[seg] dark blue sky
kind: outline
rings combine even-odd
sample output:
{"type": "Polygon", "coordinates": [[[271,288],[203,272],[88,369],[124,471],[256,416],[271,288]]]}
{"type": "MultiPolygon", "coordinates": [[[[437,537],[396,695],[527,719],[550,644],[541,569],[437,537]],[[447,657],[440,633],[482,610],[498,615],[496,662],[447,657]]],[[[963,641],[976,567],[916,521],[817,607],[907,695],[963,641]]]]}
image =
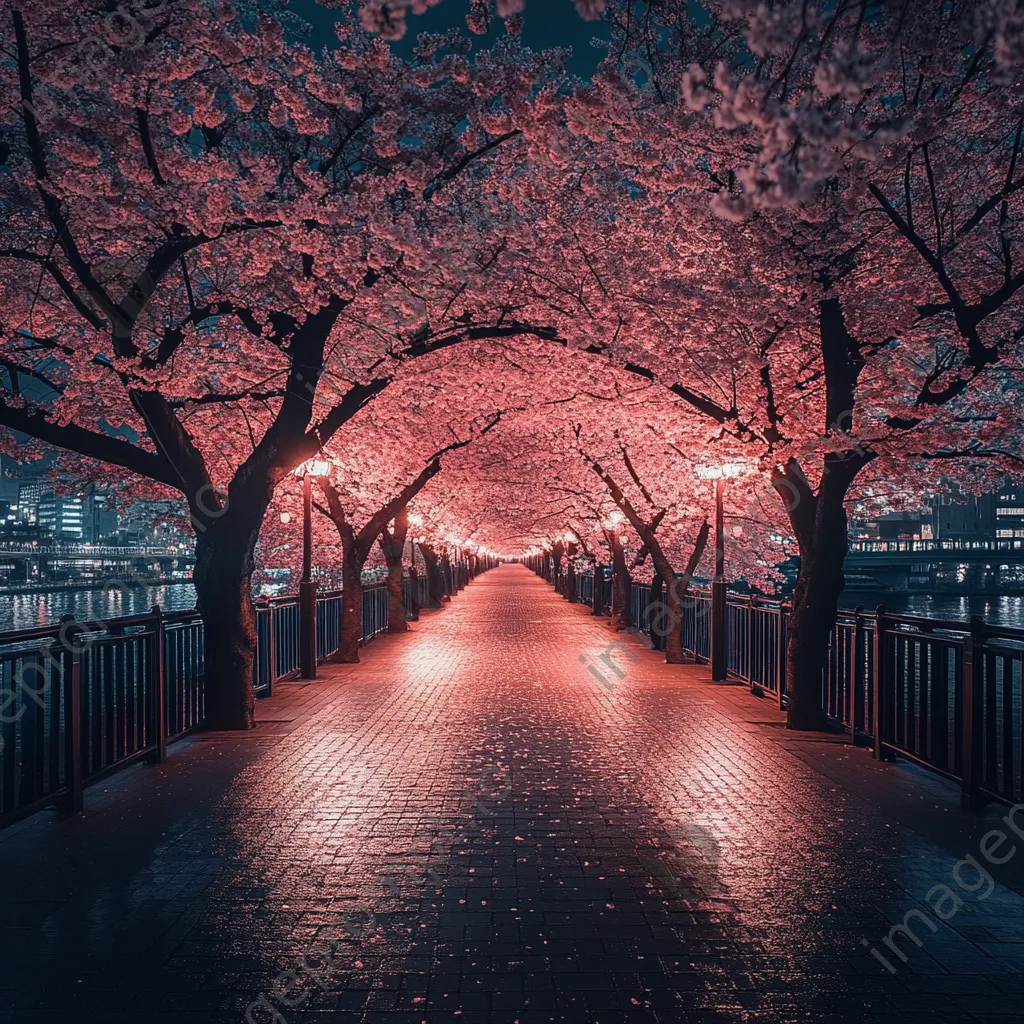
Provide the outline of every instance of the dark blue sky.
{"type": "MultiPolygon", "coordinates": [[[[539,50],[553,46],[570,46],[574,55],[568,66],[570,72],[588,79],[596,68],[604,51],[591,47],[590,40],[596,37],[608,38],[608,28],[600,22],[586,22],[578,16],[573,0],[527,0],[522,40],[530,49],[539,50]]],[[[408,55],[414,46],[417,33],[423,31],[439,32],[454,27],[462,28],[478,46],[486,46],[488,41],[498,37],[505,31],[498,20],[487,37],[469,34],[464,17],[469,9],[469,0],[444,0],[421,16],[409,15],[409,31],[405,39],[392,44],[401,55],[408,55]]],[[[308,41],[315,46],[319,43],[330,46],[336,44],[333,28],[335,17],[330,9],[318,6],[314,0],[292,0],[290,10],[314,26],[314,36],[308,41]]]]}

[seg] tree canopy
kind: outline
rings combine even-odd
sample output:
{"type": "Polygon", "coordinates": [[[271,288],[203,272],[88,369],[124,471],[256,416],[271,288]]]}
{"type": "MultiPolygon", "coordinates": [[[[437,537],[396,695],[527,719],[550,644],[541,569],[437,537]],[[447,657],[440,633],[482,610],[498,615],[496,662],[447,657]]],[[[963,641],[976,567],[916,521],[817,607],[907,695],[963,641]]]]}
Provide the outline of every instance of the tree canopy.
{"type": "MultiPolygon", "coordinates": [[[[841,590],[848,509],[864,495],[909,507],[946,472],[980,481],[1012,471],[1018,462],[1024,191],[1021,20],[1003,3],[576,1],[581,16],[603,21],[605,56],[588,82],[565,73],[566,50],[530,51],[521,41],[522,18],[541,17],[540,3],[472,0],[467,29],[421,34],[407,57],[390,47],[426,4],[334,2],[331,43],[301,38],[275,9],[207,0],[139,0],[129,8],[3,3],[0,337],[0,422],[5,450],[26,459],[55,446],[75,471],[112,473],[142,493],[180,496],[196,531],[198,609],[226,640],[208,651],[207,672],[243,679],[253,643],[251,584],[259,541],[263,562],[294,560],[295,468],[313,456],[331,462],[317,527],[322,559],[357,549],[361,566],[381,556],[372,542],[410,507],[435,545],[471,544],[515,556],[569,538],[578,557],[622,544],[636,574],[674,578],[707,573],[711,489],[696,471],[705,464],[743,467],[728,497],[733,579],[769,589],[788,554],[800,559],[790,636],[791,714],[814,721],[814,688],[841,590]],[[505,19],[483,48],[473,38],[505,19]]],[[[237,725],[240,684],[212,710],[237,725]]]]}

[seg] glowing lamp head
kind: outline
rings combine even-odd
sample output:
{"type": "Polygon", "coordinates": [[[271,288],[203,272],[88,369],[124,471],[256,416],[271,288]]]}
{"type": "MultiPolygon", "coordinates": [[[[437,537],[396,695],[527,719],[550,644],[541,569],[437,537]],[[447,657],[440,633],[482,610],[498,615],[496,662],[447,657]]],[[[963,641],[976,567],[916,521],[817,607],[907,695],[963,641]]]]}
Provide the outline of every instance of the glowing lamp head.
{"type": "Polygon", "coordinates": [[[291,513],[285,511],[280,514],[280,522],[287,525],[291,520],[291,513]]]}
{"type": "Polygon", "coordinates": [[[698,478],[708,480],[718,480],[740,476],[747,468],[741,463],[725,463],[717,465],[700,465],[696,467],[695,471],[698,478]]]}
{"type": "Polygon", "coordinates": [[[293,470],[293,475],[300,477],[310,476],[313,477],[328,477],[330,470],[330,463],[325,460],[319,459],[309,459],[302,463],[293,470]]]}

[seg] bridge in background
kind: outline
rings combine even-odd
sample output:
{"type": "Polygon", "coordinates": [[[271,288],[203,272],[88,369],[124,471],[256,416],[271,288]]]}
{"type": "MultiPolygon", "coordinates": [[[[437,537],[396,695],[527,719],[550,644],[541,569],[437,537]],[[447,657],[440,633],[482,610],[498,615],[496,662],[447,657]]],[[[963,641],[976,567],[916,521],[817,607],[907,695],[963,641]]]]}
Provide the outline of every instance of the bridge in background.
{"type": "Polygon", "coordinates": [[[121,546],[85,543],[48,543],[0,542],[0,571],[10,583],[36,583],[70,577],[89,576],[89,569],[110,576],[119,576],[126,573],[164,577],[193,568],[195,561],[195,547],[183,545],[155,545],[121,546]]]}
{"type": "Polygon", "coordinates": [[[947,540],[925,540],[859,541],[851,542],[845,563],[847,567],[890,566],[921,564],[955,564],[977,562],[988,562],[1006,564],[1024,564],[1024,538],[989,541],[947,540]]]}
{"type": "Polygon", "coordinates": [[[947,593],[1003,593],[1024,591],[1021,568],[1024,564],[1024,538],[989,540],[903,540],[851,542],[844,564],[850,590],[858,583],[864,589],[873,580],[882,589],[900,592],[925,589],[947,593]]]}

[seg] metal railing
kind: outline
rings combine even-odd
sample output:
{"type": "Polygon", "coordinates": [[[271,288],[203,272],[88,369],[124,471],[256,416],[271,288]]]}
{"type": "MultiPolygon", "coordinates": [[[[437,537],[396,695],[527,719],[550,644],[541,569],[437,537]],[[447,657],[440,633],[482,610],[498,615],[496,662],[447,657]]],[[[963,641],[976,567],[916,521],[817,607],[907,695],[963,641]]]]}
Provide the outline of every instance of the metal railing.
{"type": "Polygon", "coordinates": [[[407,616],[415,616],[420,609],[429,606],[430,599],[429,588],[429,581],[426,575],[418,575],[415,581],[409,577],[403,578],[403,602],[407,616]]]}
{"type": "MultiPolygon", "coordinates": [[[[0,633],[0,827],[56,802],[74,811],[82,808],[82,787],[117,769],[144,759],[163,761],[168,742],[183,737],[202,724],[204,713],[204,639],[202,622],[197,612],[153,613],[102,622],[77,623],[69,617],[57,625],[0,633]]],[[[252,685],[257,696],[269,696],[276,682],[299,674],[299,598],[287,596],[256,602],[256,640],[252,685]]],[[[319,594],[316,605],[318,660],[328,659],[339,647],[341,591],[319,594]]],[[[388,627],[387,586],[370,584],[363,587],[363,643],[367,643],[388,627]]],[[[463,588],[470,578],[466,565],[452,566],[451,592],[463,588]]],[[[421,577],[417,591],[421,606],[427,604],[427,580],[421,577]]]]}
{"type": "Polygon", "coordinates": [[[610,580],[600,579],[596,581],[592,572],[576,572],[574,575],[576,596],[579,602],[595,608],[595,585],[597,589],[597,604],[598,614],[605,614],[609,609],[611,597],[610,580]]]}
{"type": "MultiPolygon", "coordinates": [[[[880,759],[901,755],[960,783],[965,804],[976,805],[987,796],[1013,802],[1024,801],[1024,630],[987,624],[976,618],[968,622],[892,614],[881,607],[875,612],[841,611],[830,634],[826,664],[822,674],[822,705],[830,722],[849,733],[851,741],[872,746],[880,759]]],[[[729,675],[787,706],[786,653],[790,607],[786,602],[729,594],[726,604],[726,656],[729,675]]],[[[697,590],[685,596],[680,627],[683,650],[697,662],[707,662],[710,650],[710,593],[697,590]]],[[[651,590],[647,584],[632,584],[631,621],[635,630],[652,634],[651,590]]]]}
{"type": "Polygon", "coordinates": [[[0,678],[4,700],[0,728],[0,825],[60,800],[74,809],[80,808],[82,787],[113,770],[148,756],[162,760],[168,740],[191,731],[202,719],[202,628],[194,612],[127,617],[106,623],[65,621],[57,626],[0,634],[0,678]]]}
{"type": "MultiPolygon", "coordinates": [[[[275,682],[294,676],[300,670],[300,617],[298,596],[288,596],[266,599],[256,604],[257,643],[254,657],[253,683],[256,696],[269,696],[275,682]]],[[[322,662],[337,652],[340,640],[341,590],[318,594],[316,603],[317,637],[317,659],[322,662]]],[[[363,617],[362,642],[367,643],[387,628],[387,597],[385,584],[369,584],[362,587],[363,617]]]]}

